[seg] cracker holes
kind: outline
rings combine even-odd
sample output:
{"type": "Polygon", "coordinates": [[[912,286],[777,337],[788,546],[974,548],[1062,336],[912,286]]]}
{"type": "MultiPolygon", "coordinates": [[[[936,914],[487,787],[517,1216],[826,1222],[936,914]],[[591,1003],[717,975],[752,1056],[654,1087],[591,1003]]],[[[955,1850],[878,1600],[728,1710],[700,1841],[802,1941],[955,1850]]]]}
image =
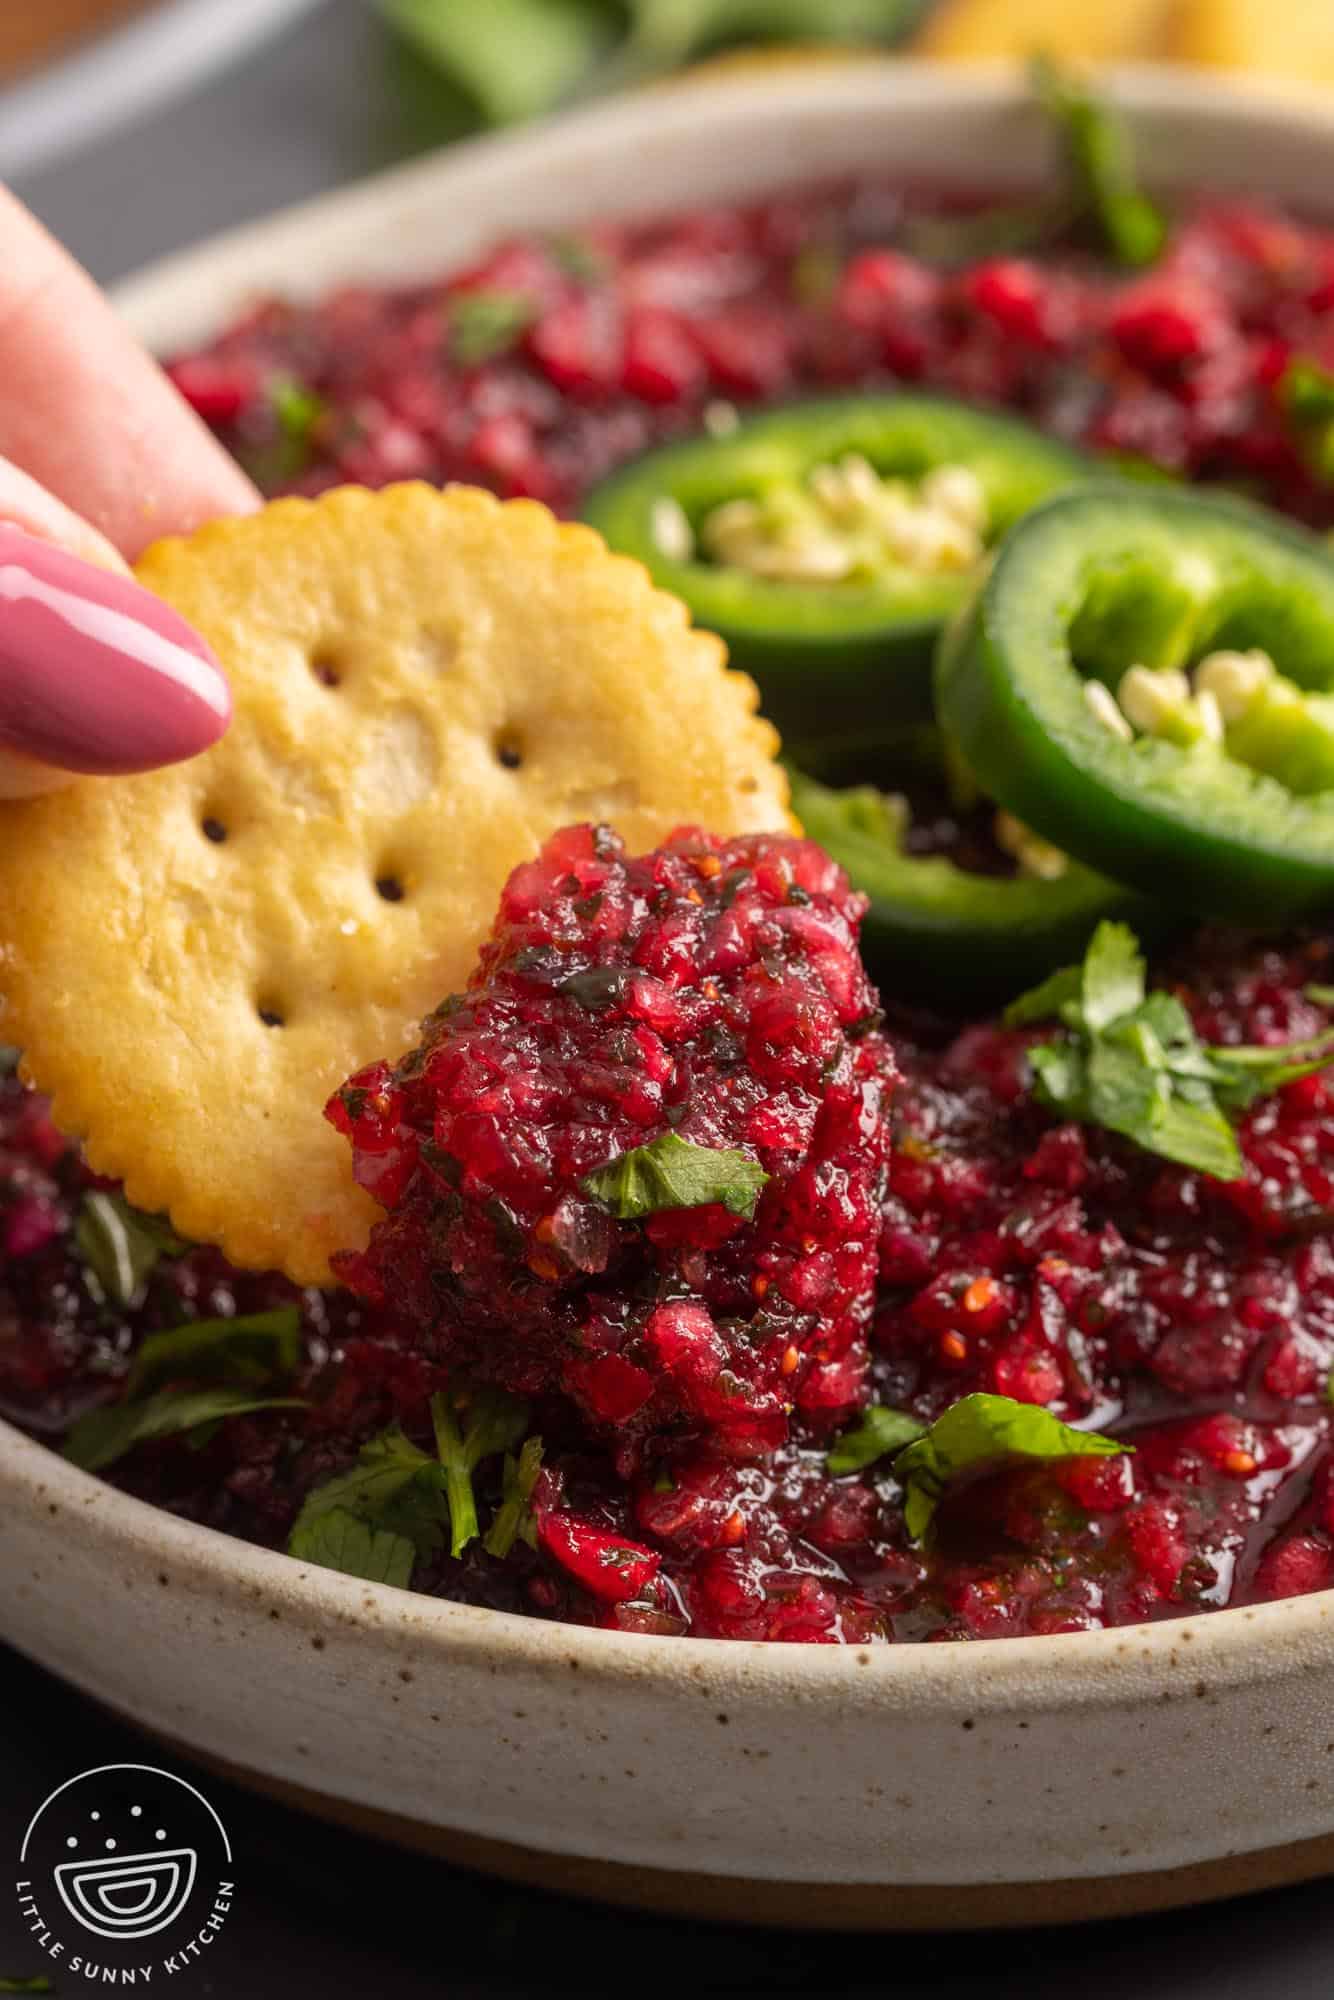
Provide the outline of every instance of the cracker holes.
{"type": "Polygon", "coordinates": [[[266,994],[256,999],[256,1014],[259,1021],[266,1029],[280,1029],[286,1026],[286,1010],[282,1003],[274,996],[266,994]]]}
{"type": "Polygon", "coordinates": [[[214,813],[207,813],[200,819],[200,830],[206,840],[214,845],[222,845],[228,840],[228,829],[226,823],[214,813]]]}
{"type": "Polygon", "coordinates": [[[524,760],[524,746],[519,732],[514,729],[504,729],[497,734],[493,742],[493,750],[496,760],[501,767],[509,771],[516,771],[522,767],[524,760]]]}
{"type": "Polygon", "coordinates": [[[405,900],[406,890],[400,874],[392,870],[386,870],[376,875],[375,886],[377,895],[385,902],[393,904],[400,903],[405,900]]]}
{"type": "Polygon", "coordinates": [[[341,686],[343,678],[343,665],[332,649],[321,647],[312,652],[309,658],[310,671],[317,683],[326,689],[335,690],[341,686]]]}

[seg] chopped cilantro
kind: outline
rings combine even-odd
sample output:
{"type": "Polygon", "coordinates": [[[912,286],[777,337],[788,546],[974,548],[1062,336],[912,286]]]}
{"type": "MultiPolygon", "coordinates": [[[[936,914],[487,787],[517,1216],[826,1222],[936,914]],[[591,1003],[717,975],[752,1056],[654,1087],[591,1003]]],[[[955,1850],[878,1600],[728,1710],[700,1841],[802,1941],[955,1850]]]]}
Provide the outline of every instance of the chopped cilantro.
{"type": "Polygon", "coordinates": [[[1073,74],[1042,55],[1033,59],[1030,71],[1034,90],[1063,138],[1081,207],[1090,213],[1113,255],[1123,264],[1136,267],[1152,264],[1163,248],[1168,226],[1163,213],[1136,184],[1131,137],[1121,117],[1095,96],[1073,74]]]}
{"type": "Polygon", "coordinates": [[[394,1426],[364,1444],[353,1467],[309,1491],[288,1537],[288,1555],[377,1582],[398,1582],[398,1576],[379,1576],[387,1561],[402,1562],[402,1551],[392,1553],[376,1536],[389,1536],[407,1544],[412,1556],[402,1582],[407,1583],[417,1556],[428,1556],[444,1542],[439,1463],[394,1426]],[[336,1524],[328,1526],[329,1514],[340,1514],[367,1531],[364,1540],[336,1524]]]}
{"type": "Polygon", "coordinates": [[[606,279],[610,268],[607,257],[597,244],[578,234],[566,233],[548,238],[547,247],[553,259],[565,275],[578,284],[595,285],[606,279]]]}
{"type": "Polygon", "coordinates": [[[449,1513],[451,1554],[458,1557],[479,1532],[472,1476],[482,1459],[512,1450],[527,1429],[527,1406],[497,1390],[485,1387],[465,1401],[440,1394],[431,1397],[431,1412],[440,1462],[444,1473],[445,1495],[449,1513]]]}
{"type": "Polygon", "coordinates": [[[183,1392],[161,1392],[138,1400],[122,1401],[88,1412],[74,1424],[65,1442],[64,1457],[87,1471],[100,1471],[143,1442],[185,1433],[229,1418],[261,1410],[304,1407],[298,1398],[259,1396],[241,1387],[218,1386],[183,1392]]]}
{"type": "Polygon", "coordinates": [[[142,1302],[149,1278],[160,1260],[181,1255],[192,1247],[172,1229],[166,1218],[147,1214],[132,1207],[121,1193],[94,1191],[84,1196],[74,1228],[75,1246],[91,1288],[100,1302],[127,1310],[142,1302]]]}
{"type": "Polygon", "coordinates": [[[1316,477],[1326,482],[1334,482],[1334,373],[1313,359],[1299,356],[1289,362],[1277,385],[1277,399],[1298,437],[1307,464],[1316,477]]]}
{"type": "Polygon", "coordinates": [[[459,292],[448,303],[448,342],[450,358],[463,368],[474,368],[510,350],[537,317],[537,302],[525,293],[496,289],[459,292]]]}
{"type": "Polygon", "coordinates": [[[1334,419],[1334,372],[1312,359],[1299,356],[1289,362],[1279,382],[1278,393],[1280,401],[1298,420],[1324,422],[1334,419]]]}
{"type": "Polygon", "coordinates": [[[498,1390],[487,1389],[470,1396],[437,1394],[430,1400],[437,1456],[414,1444],[397,1425],[365,1443],[354,1466],[309,1492],[288,1540],[290,1555],[370,1579],[408,1584],[417,1558],[434,1554],[447,1543],[457,1557],[479,1533],[472,1475],[483,1459],[506,1453],[504,1495],[484,1544],[493,1555],[506,1555],[517,1538],[532,1539],[527,1510],[541,1460],[540,1440],[527,1439],[515,1461],[510,1456],[527,1424],[527,1406],[498,1390]]]}
{"type": "Polygon", "coordinates": [[[884,1457],[897,1453],[926,1432],[928,1426],[910,1413],[879,1405],[872,1405],[861,1412],[858,1423],[841,1433],[826,1458],[826,1470],[836,1476],[860,1471],[884,1457]]]}
{"type": "Polygon", "coordinates": [[[27,1978],[11,1977],[0,1977],[0,1994],[25,1994],[29,1995],[50,1994],[55,1990],[49,1978],[44,1975],[38,1975],[27,1978]]]}
{"type": "Polygon", "coordinates": [[[517,1458],[509,1451],[504,1459],[502,1501],[483,1540],[483,1545],[489,1554],[502,1559],[509,1554],[516,1540],[522,1540],[531,1547],[536,1547],[537,1531],[531,1505],[532,1495],[541,1466],[543,1444],[539,1438],[529,1437],[523,1444],[517,1458]]]}
{"type": "Polygon", "coordinates": [[[741,1150],[702,1147],[669,1130],[651,1142],[620,1155],[579,1182],[582,1190],[607,1206],[620,1220],[633,1220],[658,1212],[720,1203],[736,1216],[753,1219],[761,1192],[771,1177],[741,1150]]]}
{"type": "Polygon", "coordinates": [[[127,1398],[136,1398],[169,1382],[257,1382],[292,1375],[301,1356],[301,1321],[299,1309],[294,1305],[251,1315],[193,1321],[146,1336],[136,1354],[126,1384],[127,1398]]]}
{"type": "Polygon", "coordinates": [[[616,19],[600,0],[454,0],[378,0],[385,17],[488,123],[500,124],[532,118],[559,102],[607,55],[615,39],[616,19]]]}
{"type": "Polygon", "coordinates": [[[408,1588],[418,1551],[411,1537],[387,1528],[377,1528],[346,1508],[335,1506],[318,1513],[299,1534],[294,1528],[290,1552],[304,1560],[360,1578],[408,1588]]]}
{"type": "Polygon", "coordinates": [[[378,0],[385,17],[447,81],[456,100],[490,124],[529,119],[576,95],[643,81],[711,51],[744,42],[892,42],[900,39],[918,20],[925,0],[615,0],[453,0],[378,0]]]}
{"type": "Polygon", "coordinates": [[[266,396],[273,423],[273,435],[261,441],[241,444],[238,451],[251,477],[266,491],[296,479],[308,467],[315,449],[317,429],[328,414],[328,404],[315,392],[290,376],[276,376],[267,383],[266,396]]]}
{"type": "Polygon", "coordinates": [[[21,1055],[21,1051],[15,1047],[0,1044],[0,1079],[4,1079],[13,1075],[17,1070],[21,1055]]]}
{"type": "Polygon", "coordinates": [[[319,394],[291,378],[282,377],[270,383],[268,392],[270,403],[283,437],[291,443],[304,449],[309,446],[314,428],[324,415],[327,406],[319,394]]]}
{"type": "Polygon", "coordinates": [[[1038,1461],[1122,1454],[1134,1448],[1096,1432],[1080,1431],[1059,1421],[1045,1408],[990,1394],[970,1394],[948,1408],[923,1435],[906,1445],[894,1460],[893,1472],[904,1488],[904,1518],[909,1535],[919,1542],[927,1535],[938,1504],[950,1483],[961,1474],[1016,1458],[1038,1461]]]}
{"type": "Polygon", "coordinates": [[[1037,1100],[1060,1117],[1118,1132],[1145,1150],[1221,1180],[1236,1180],[1245,1166],[1228,1113],[1244,1112],[1257,1098],[1318,1070],[1334,1059],[1334,1029],[1303,1042],[1274,1047],[1223,1046],[1202,1043],[1183,1004],[1169,993],[1147,991],[1144,962],[1133,934],[1125,925],[1103,922],[1095,932],[1082,965],[1062,969],[1010,1005],[1005,1024],[1016,1028],[1055,1018],[1066,1030],[1065,1038],[1035,1046],[1030,1052],[1037,1100]]]}

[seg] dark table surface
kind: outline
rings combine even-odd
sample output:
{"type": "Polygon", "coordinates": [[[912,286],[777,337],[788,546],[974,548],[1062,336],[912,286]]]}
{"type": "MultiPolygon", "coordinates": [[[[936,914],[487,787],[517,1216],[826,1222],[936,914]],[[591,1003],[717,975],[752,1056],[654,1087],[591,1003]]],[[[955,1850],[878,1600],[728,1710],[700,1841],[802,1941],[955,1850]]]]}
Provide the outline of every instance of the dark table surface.
{"type": "MultiPolygon", "coordinates": [[[[638,1986],[654,1970],[694,1991],[881,1993],[930,1991],[943,2000],[992,1988],[1035,2000],[1163,1995],[1163,2000],[1255,2000],[1255,1995],[1329,1996],[1334,1989],[1334,1904],[1328,1884],[1275,1893],[1212,1909],[1089,1929],[964,1937],[836,1938],[721,1928],[695,1931],[685,1959],[686,1924],[611,1912],[485,1881],[349,1837],[205,1777],[199,1781],[226,1821],[236,1854],[237,1900],[217,1961],[190,1974],[188,1991],[236,2000],[339,2000],[356,1995],[454,1999],[638,1986]]],[[[217,229],[358,176],[458,130],[459,108],[394,52],[361,0],[332,0],[263,52],[188,99],[19,185],[19,191],[101,279],[108,281],[217,229]]],[[[18,1657],[0,1647],[0,1856],[15,1856],[28,1818],[54,1786],[91,1765],[161,1755],[18,1657]]],[[[0,1978],[42,1971],[7,1894],[0,1898],[0,1978]]]]}

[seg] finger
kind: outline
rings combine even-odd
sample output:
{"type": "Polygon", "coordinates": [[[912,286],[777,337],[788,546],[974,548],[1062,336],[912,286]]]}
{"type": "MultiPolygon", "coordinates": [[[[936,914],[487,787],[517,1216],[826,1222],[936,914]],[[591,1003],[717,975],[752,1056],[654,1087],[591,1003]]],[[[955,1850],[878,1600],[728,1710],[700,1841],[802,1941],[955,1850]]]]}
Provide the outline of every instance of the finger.
{"type": "Polygon", "coordinates": [[[69,774],[111,775],[146,770],[196,755],[221,737],[230,717],[230,695],[223,672],[206,644],[177,613],[119,568],[103,567],[12,524],[0,525],[0,796],[22,796],[57,785],[69,774]]]}
{"type": "Polygon", "coordinates": [[[102,534],[17,467],[0,458],[0,523],[9,523],[42,540],[51,542],[91,563],[125,574],[129,568],[115,547],[102,534]]]}
{"type": "Polygon", "coordinates": [[[259,502],[257,492],[130,334],[91,280],[11,195],[0,189],[0,453],[88,521],[129,560],[163,533],[185,532],[218,515],[251,511],[259,502]]]}

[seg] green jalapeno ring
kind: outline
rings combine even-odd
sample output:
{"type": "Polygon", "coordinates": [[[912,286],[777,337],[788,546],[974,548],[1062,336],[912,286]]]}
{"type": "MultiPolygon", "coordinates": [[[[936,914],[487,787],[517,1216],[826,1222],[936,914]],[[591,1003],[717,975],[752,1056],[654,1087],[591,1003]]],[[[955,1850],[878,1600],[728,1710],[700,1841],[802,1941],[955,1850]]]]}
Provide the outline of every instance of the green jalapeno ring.
{"type": "Polygon", "coordinates": [[[918,481],[939,467],[962,466],[975,476],[986,502],[989,543],[1042,498],[1091,475],[1091,460],[1018,421],[938,396],[886,393],[797,402],[740,419],[734,431],[659,447],[620,469],[588,495],[582,514],[613,547],[644,562],[660,586],[686,601],[697,623],[723,636],[734,664],[751,673],[760,685],[764,710],[797,748],[866,727],[931,718],[931,663],[939,630],[964,601],[975,579],[973,571],[924,572],[893,564],[871,579],[830,582],[780,580],[666,550],[657,541],[655,507],[674,502],[696,540],[705,521],[727,502],[803,487],[816,469],[858,454],[883,478],[918,481]]]}
{"type": "Polygon", "coordinates": [[[1264,652],[1295,687],[1319,695],[1334,690],[1334,561],[1313,535],[1249,505],[1176,492],[1100,486],[1053,498],[1031,513],[1008,537],[972,602],[944,638],[936,667],[938,715],[986,791],[1036,831],[1089,866],[1208,915],[1248,923],[1278,925],[1334,902],[1334,790],[1301,795],[1204,736],[1190,743],[1112,731],[1098,715],[1129,665],[1185,669],[1215,650],[1264,652]],[[1100,680],[1107,692],[1092,703],[1085,689],[1100,680]]]}
{"type": "Polygon", "coordinates": [[[888,833],[879,836],[856,809],[864,789],[835,790],[789,765],[793,809],[805,831],[844,868],[854,886],[871,898],[860,938],[866,965],[887,994],[930,998],[940,1004],[967,1007],[981,998],[1003,998],[1082,954],[1099,921],[1120,917],[1148,936],[1171,921],[1160,908],[1075,863],[1057,880],[970,873],[943,856],[915,857],[904,853],[888,833]]]}

